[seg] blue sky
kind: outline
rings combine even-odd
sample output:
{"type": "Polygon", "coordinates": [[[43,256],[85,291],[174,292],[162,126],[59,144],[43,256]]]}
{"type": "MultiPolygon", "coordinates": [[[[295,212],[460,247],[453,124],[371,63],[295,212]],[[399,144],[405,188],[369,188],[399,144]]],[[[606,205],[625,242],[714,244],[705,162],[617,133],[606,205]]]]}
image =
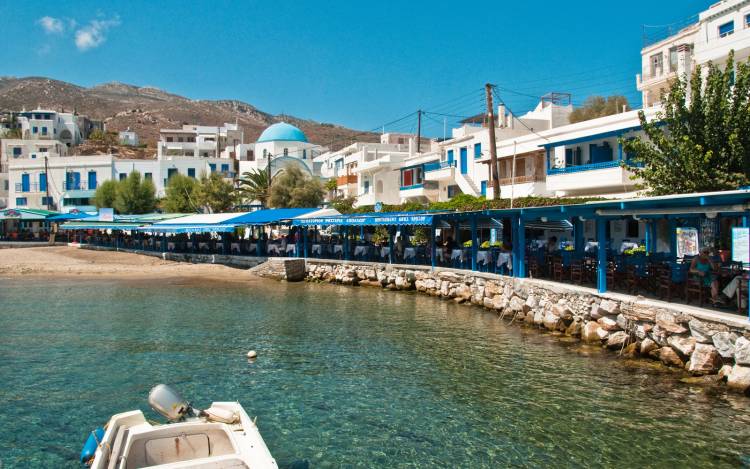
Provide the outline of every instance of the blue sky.
{"type": "MultiPolygon", "coordinates": [[[[196,99],[240,99],[273,114],[282,113],[369,130],[421,108],[459,116],[482,111],[481,87],[488,81],[500,85],[500,95],[517,114],[532,108],[538,95],[551,91],[572,92],[574,103],[580,103],[590,94],[624,94],[638,106],[641,102],[635,86],[635,74],[639,72],[643,24],[666,24],[681,21],[706,8],[712,1],[693,0],[604,2],[597,0],[522,2],[487,1],[465,2],[424,1],[419,0],[367,2],[336,0],[302,1],[109,1],[24,2],[0,0],[0,26],[4,39],[0,54],[0,75],[50,77],[88,86],[110,81],[153,86],[196,99]]],[[[425,121],[426,133],[442,133],[439,115],[425,121]]],[[[408,131],[414,122],[400,122],[392,131],[408,131]]]]}

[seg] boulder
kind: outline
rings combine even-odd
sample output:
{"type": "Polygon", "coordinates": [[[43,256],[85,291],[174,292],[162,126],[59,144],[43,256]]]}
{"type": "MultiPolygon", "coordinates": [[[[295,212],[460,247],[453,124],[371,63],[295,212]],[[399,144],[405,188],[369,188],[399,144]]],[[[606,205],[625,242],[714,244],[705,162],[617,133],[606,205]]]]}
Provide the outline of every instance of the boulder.
{"type": "Polygon", "coordinates": [[[537,308],[539,304],[536,296],[532,294],[527,298],[525,303],[527,307],[531,310],[533,310],[537,308]]]}
{"type": "Polygon", "coordinates": [[[691,335],[695,338],[698,343],[711,344],[713,335],[718,331],[710,327],[707,323],[700,321],[696,319],[691,319],[688,324],[690,331],[691,335]]]}
{"type": "Polygon", "coordinates": [[[655,326],[650,333],[650,337],[658,344],[662,347],[668,344],[667,343],[668,333],[662,329],[658,326],[655,326]]]}
{"type": "Polygon", "coordinates": [[[734,357],[735,349],[735,343],[737,339],[737,335],[733,333],[729,332],[716,332],[712,337],[713,344],[716,348],[719,354],[724,358],[730,358],[734,357]]]}
{"type": "Polygon", "coordinates": [[[659,354],[659,358],[665,365],[677,367],[682,368],[684,367],[684,363],[675,350],[668,346],[661,348],[659,354]]]}
{"type": "Polygon", "coordinates": [[[602,317],[597,321],[602,328],[607,331],[616,331],[620,329],[620,328],[616,321],[609,317],[602,317]]]}
{"type": "Polygon", "coordinates": [[[496,282],[488,281],[485,285],[485,294],[488,296],[494,296],[502,292],[502,287],[498,284],[496,282]]]}
{"type": "Polygon", "coordinates": [[[656,325],[660,327],[662,330],[672,334],[683,334],[688,332],[688,329],[681,325],[677,323],[677,317],[671,313],[667,312],[660,312],[656,314],[656,325]]]}
{"type": "Polygon", "coordinates": [[[588,321],[583,327],[581,333],[581,337],[584,342],[591,343],[600,342],[601,339],[597,333],[597,330],[601,328],[598,323],[594,321],[588,321]]]}
{"type": "Polygon", "coordinates": [[[750,341],[744,337],[739,337],[735,343],[735,349],[734,356],[736,364],[746,366],[750,366],[750,341]]]}
{"type": "Polygon", "coordinates": [[[597,336],[599,337],[600,341],[607,339],[610,333],[602,328],[600,327],[598,327],[596,331],[597,336]]]}
{"type": "Polygon", "coordinates": [[[457,286],[455,295],[465,300],[467,300],[471,298],[472,294],[471,288],[464,284],[462,284],[457,286]]]}
{"type": "Polygon", "coordinates": [[[627,318],[622,313],[617,315],[616,320],[617,325],[621,328],[620,329],[628,331],[629,327],[629,322],[627,318]]]}
{"type": "Polygon", "coordinates": [[[484,297],[482,301],[483,301],[483,306],[486,308],[491,309],[494,307],[494,303],[492,299],[488,297],[484,297]]]}
{"type": "Polygon", "coordinates": [[[691,355],[689,363],[688,371],[694,374],[712,374],[719,370],[722,364],[722,360],[716,349],[711,345],[700,343],[694,345],[694,350],[691,355]]]}
{"type": "Polygon", "coordinates": [[[513,296],[510,300],[508,306],[509,309],[514,312],[519,312],[524,311],[525,301],[519,297],[517,296],[513,296]]]}
{"type": "Polygon", "coordinates": [[[628,334],[624,331],[615,332],[610,334],[607,340],[606,346],[611,349],[621,349],[629,343],[630,338],[628,334]]]}
{"type": "Polygon", "coordinates": [[[638,342],[634,342],[629,344],[624,348],[622,352],[622,356],[630,358],[633,358],[637,356],[640,348],[640,344],[638,342]]]}
{"type": "Polygon", "coordinates": [[[691,356],[695,348],[696,341],[693,337],[670,336],[667,340],[668,345],[680,354],[680,355],[684,360],[691,356]]]}
{"type": "Polygon", "coordinates": [[[645,338],[641,343],[640,349],[640,353],[643,355],[647,355],[651,352],[657,349],[658,349],[658,345],[652,339],[648,338],[645,338]]]}
{"type": "Polygon", "coordinates": [[[498,295],[494,297],[493,301],[493,305],[494,309],[501,310],[505,310],[508,306],[508,298],[503,295],[498,295]]]}
{"type": "Polygon", "coordinates": [[[543,317],[543,324],[545,328],[549,330],[553,330],[557,329],[561,322],[561,318],[554,314],[553,310],[548,310],[543,317]]]}
{"type": "Polygon", "coordinates": [[[727,379],[727,385],[729,389],[741,392],[748,392],[750,389],[750,367],[747,367],[739,365],[735,365],[732,370],[727,379]]]}
{"type": "Polygon", "coordinates": [[[619,305],[617,302],[611,300],[603,299],[599,305],[599,309],[606,315],[616,316],[616,315],[620,314],[620,310],[619,305]]]}
{"type": "Polygon", "coordinates": [[[564,305],[558,304],[552,307],[552,313],[556,316],[565,321],[569,321],[573,319],[573,314],[571,310],[564,305]]]}
{"type": "Polygon", "coordinates": [[[726,381],[731,373],[734,366],[725,364],[725,365],[721,366],[716,376],[720,379],[718,380],[722,380],[726,381]]]}
{"type": "Polygon", "coordinates": [[[534,316],[533,323],[537,325],[541,325],[543,324],[544,316],[544,311],[540,309],[534,312],[534,316]]]}
{"type": "Polygon", "coordinates": [[[647,332],[643,325],[637,325],[634,330],[635,334],[638,339],[643,340],[647,338],[647,332]]]}
{"type": "Polygon", "coordinates": [[[533,325],[534,323],[535,313],[533,312],[528,312],[525,317],[524,322],[529,325],[533,325]]]}
{"type": "Polygon", "coordinates": [[[607,315],[600,309],[599,305],[594,304],[591,309],[590,314],[591,319],[596,320],[597,320],[607,315]]]}
{"type": "Polygon", "coordinates": [[[576,337],[581,335],[581,331],[582,327],[581,323],[579,320],[575,320],[565,329],[565,334],[572,337],[576,337]]]}

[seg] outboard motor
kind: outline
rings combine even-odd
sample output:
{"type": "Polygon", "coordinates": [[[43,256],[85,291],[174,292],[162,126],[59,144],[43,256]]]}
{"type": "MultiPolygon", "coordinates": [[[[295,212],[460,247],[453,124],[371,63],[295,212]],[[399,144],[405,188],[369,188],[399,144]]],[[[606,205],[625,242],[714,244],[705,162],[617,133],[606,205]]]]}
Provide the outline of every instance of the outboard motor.
{"type": "Polygon", "coordinates": [[[185,419],[186,417],[194,415],[194,410],[189,403],[185,400],[172,388],[164,384],[158,384],[150,391],[148,399],[149,404],[152,409],[166,418],[170,421],[175,422],[185,419]]]}

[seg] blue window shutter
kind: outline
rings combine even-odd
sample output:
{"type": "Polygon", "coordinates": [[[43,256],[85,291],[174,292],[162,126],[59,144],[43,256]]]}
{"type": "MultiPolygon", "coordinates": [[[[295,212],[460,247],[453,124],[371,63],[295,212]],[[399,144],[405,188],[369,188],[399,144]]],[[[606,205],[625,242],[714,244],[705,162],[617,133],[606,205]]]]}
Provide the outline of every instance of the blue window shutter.
{"type": "Polygon", "coordinates": [[[481,195],[484,197],[486,197],[487,191],[487,181],[481,181],[481,195]]]}
{"type": "Polygon", "coordinates": [[[89,171],[88,174],[88,190],[95,190],[97,187],[97,175],[95,171],[89,171]]]}
{"type": "Polygon", "coordinates": [[[447,155],[447,160],[450,164],[451,163],[454,161],[454,151],[452,150],[448,150],[447,155]]]}
{"type": "Polygon", "coordinates": [[[221,164],[221,171],[224,172],[228,172],[229,170],[229,165],[227,164],[221,164]]]}
{"type": "Polygon", "coordinates": [[[188,168],[187,173],[189,177],[195,178],[195,168],[188,168]]]}
{"type": "Polygon", "coordinates": [[[47,175],[44,173],[40,173],[39,176],[39,188],[40,192],[46,192],[47,186],[47,175]]]}
{"type": "Polygon", "coordinates": [[[719,36],[722,37],[728,36],[734,32],[734,21],[730,21],[728,22],[723,24],[719,26],[719,36]]]}
{"type": "Polygon", "coordinates": [[[474,157],[476,158],[480,158],[481,156],[481,143],[476,143],[474,146],[474,157]]]}
{"type": "Polygon", "coordinates": [[[30,190],[30,175],[28,174],[22,174],[21,192],[29,192],[30,190]]]}
{"type": "Polygon", "coordinates": [[[18,197],[20,198],[16,198],[16,205],[19,206],[25,206],[27,205],[27,201],[26,197],[18,197]]]}
{"type": "Polygon", "coordinates": [[[216,164],[209,164],[210,170],[212,173],[216,171],[216,164]]]}

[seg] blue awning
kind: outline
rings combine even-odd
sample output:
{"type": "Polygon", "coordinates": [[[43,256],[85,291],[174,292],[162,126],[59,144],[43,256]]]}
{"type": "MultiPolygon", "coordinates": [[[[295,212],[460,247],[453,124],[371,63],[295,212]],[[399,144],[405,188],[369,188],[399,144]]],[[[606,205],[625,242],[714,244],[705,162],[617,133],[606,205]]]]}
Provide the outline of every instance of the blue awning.
{"type": "Polygon", "coordinates": [[[414,213],[403,212],[399,213],[386,213],[355,215],[347,215],[328,217],[297,219],[293,220],[293,226],[299,226],[335,225],[338,226],[385,226],[408,225],[427,226],[432,225],[435,214],[429,213],[414,213]]]}
{"type": "Polygon", "coordinates": [[[104,229],[126,231],[131,231],[135,230],[141,226],[141,224],[135,223],[100,222],[87,222],[83,221],[81,222],[69,222],[60,226],[60,229],[67,230],[87,230],[104,229]]]}
{"type": "Polygon", "coordinates": [[[260,210],[243,214],[237,217],[225,221],[226,224],[243,225],[259,225],[278,224],[288,222],[297,217],[319,210],[318,208],[287,208],[283,209],[274,209],[260,210]]]}
{"type": "Polygon", "coordinates": [[[59,221],[80,220],[95,217],[95,215],[88,214],[84,212],[77,213],[66,213],[53,216],[48,218],[48,220],[53,221],[59,221]]]}
{"type": "Polygon", "coordinates": [[[172,224],[174,225],[160,225],[142,226],[137,230],[142,232],[165,233],[207,233],[232,232],[236,229],[236,225],[220,224],[189,225],[172,224]]]}

